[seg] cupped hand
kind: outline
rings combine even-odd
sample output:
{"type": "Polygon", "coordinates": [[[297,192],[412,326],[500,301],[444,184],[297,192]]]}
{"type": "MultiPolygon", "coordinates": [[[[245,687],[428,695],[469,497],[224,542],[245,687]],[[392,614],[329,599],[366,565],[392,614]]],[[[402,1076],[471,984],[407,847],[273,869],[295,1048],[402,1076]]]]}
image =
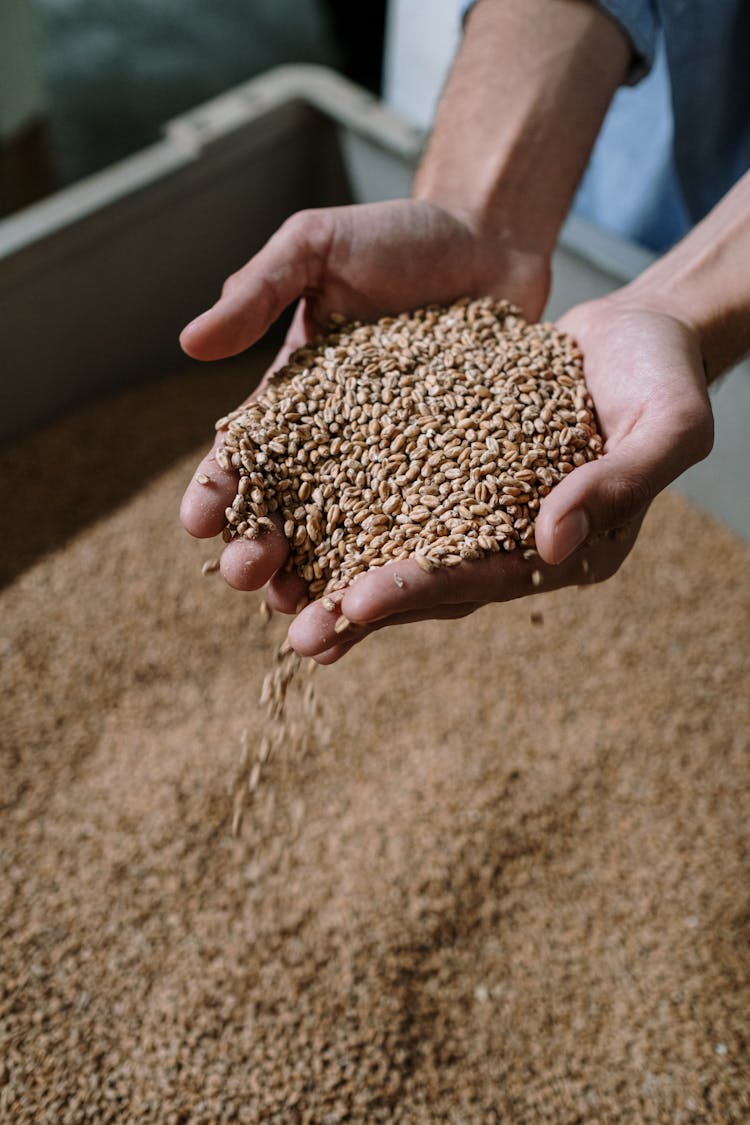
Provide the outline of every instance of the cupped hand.
{"type": "MultiPolygon", "coordinates": [[[[324,329],[333,313],[364,321],[432,303],[446,303],[458,297],[492,295],[513,300],[531,320],[539,317],[549,290],[550,272],[547,254],[532,247],[516,248],[508,237],[477,232],[467,222],[426,201],[400,200],[389,202],[301,212],[291,217],[247,264],[227,279],[217,303],[190,323],[181,333],[182,348],[195,359],[210,360],[235,355],[257,342],[291,303],[298,302],[286,340],[260,387],[291,353],[324,329]]],[[[280,569],[289,551],[279,526],[256,540],[231,542],[222,553],[221,570],[227,581],[238,589],[257,589],[270,582],[269,601],[291,613],[305,594],[304,583],[280,569]]],[[[188,532],[202,539],[220,534],[225,522],[225,510],[236,494],[237,474],[221,469],[214,458],[220,434],[210,452],[197,468],[182,500],[181,519],[188,532]]]]}
{"type": "MultiPolygon", "coordinates": [[[[707,455],[712,445],[713,426],[697,332],[636,285],[578,307],[564,317],[559,326],[576,338],[583,352],[586,377],[605,440],[604,456],[573,471],[543,501],[535,529],[539,559],[524,559],[517,550],[425,574],[412,559],[371,570],[336,597],[332,612],[317,600],[298,613],[288,633],[295,649],[330,664],[372,632],[389,625],[425,619],[463,617],[486,603],[611,577],[629,553],[651,499],[685,469],[707,455]],[[350,623],[342,632],[335,629],[342,613],[350,623]]],[[[188,353],[204,360],[234,354],[254,343],[292,300],[300,299],[287,340],[272,368],[324,327],[332,312],[363,319],[464,295],[510,296],[532,320],[540,315],[549,285],[549,267],[542,255],[481,239],[466,224],[426,202],[399,201],[305,213],[293,217],[247,265],[227,281],[219,302],[185,329],[181,342],[188,353]]],[[[257,589],[267,583],[271,607],[293,614],[307,594],[303,581],[282,569],[289,552],[280,526],[255,541],[232,541],[222,553],[221,574],[237,590],[257,589]]],[[[218,467],[212,451],[199,467],[180,509],[186,529],[201,538],[218,534],[224,525],[224,509],[236,494],[237,476],[218,467]]]]}
{"type": "Polygon", "coordinates": [[[301,299],[280,355],[282,359],[325,328],[332,313],[363,321],[433,303],[446,303],[461,296],[498,296],[515,301],[531,321],[539,317],[551,284],[548,255],[529,247],[517,248],[507,236],[483,234],[443,208],[422,200],[398,200],[387,202],[299,212],[288,219],[261,250],[225,282],[219,301],[185,327],[179,339],[184,350],[195,359],[212,360],[238,354],[256,342],[290,305],[301,299]]]}
{"type": "Polygon", "coordinates": [[[332,613],[316,601],[294,619],[288,636],[296,650],[325,664],[334,662],[367,635],[386,626],[431,618],[459,618],[490,602],[510,600],[530,593],[607,579],[617,570],[633,546],[645,512],[654,496],[690,466],[709,454],[713,439],[713,423],[697,334],[689,325],[658,309],[657,303],[625,289],[615,295],[577,307],[563,318],[559,326],[577,339],[583,353],[585,373],[605,442],[603,457],[578,468],[562,480],[542,502],[535,530],[539,559],[525,559],[518,550],[426,574],[411,560],[387,565],[362,575],[346,590],[332,613]],[[340,633],[335,629],[341,613],[352,623],[340,633]]]}

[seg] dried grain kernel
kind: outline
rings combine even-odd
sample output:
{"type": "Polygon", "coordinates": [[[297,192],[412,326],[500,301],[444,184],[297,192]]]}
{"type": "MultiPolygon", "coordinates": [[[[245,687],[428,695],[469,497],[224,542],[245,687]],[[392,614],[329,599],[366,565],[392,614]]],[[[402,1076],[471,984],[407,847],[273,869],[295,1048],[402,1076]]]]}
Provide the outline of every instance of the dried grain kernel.
{"type": "MultiPolygon", "coordinates": [[[[329,334],[297,350],[260,395],[219,422],[223,444],[215,454],[218,465],[239,471],[238,489],[226,515],[225,541],[242,536],[253,538],[279,520],[291,551],[281,570],[304,578],[310,597],[321,597],[326,610],[336,609],[343,589],[368,569],[412,557],[423,570],[455,566],[496,552],[522,549],[524,558],[537,558],[532,535],[540,501],[565,474],[602,453],[578,351],[572,340],[550,325],[527,323],[511,305],[487,298],[409,312],[371,324],[331,322],[329,334]]],[[[286,697],[301,658],[282,644],[260,694],[272,731],[270,744],[300,746],[308,741],[287,716],[286,697]]],[[[318,711],[312,692],[304,695],[307,722],[316,722],[318,711]]],[[[246,794],[253,764],[247,759],[240,788],[246,794]]],[[[350,623],[342,615],[335,624],[336,632],[345,632],[350,623]]],[[[393,582],[401,589],[405,583],[398,573],[393,582]]]]}

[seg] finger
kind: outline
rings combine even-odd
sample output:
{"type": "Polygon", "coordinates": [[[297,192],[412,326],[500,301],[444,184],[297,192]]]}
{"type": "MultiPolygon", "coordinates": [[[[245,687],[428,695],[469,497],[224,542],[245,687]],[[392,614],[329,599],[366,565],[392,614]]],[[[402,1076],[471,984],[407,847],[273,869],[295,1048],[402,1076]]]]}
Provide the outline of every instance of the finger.
{"type": "Polygon", "coordinates": [[[303,297],[298,302],[288,331],[280,355],[284,354],[284,363],[288,362],[288,357],[297,349],[306,345],[322,326],[316,324],[311,320],[308,301],[303,297]]]}
{"type": "Polygon", "coordinates": [[[222,434],[218,433],[211,451],[200,463],[183,496],[180,508],[180,518],[183,525],[190,534],[198,538],[208,538],[218,535],[226,524],[225,510],[232,502],[237,493],[238,475],[235,471],[221,469],[215,458],[216,451],[222,440],[222,434]]]}
{"type": "Polygon", "coordinates": [[[291,615],[299,611],[300,603],[303,599],[307,600],[307,585],[302,578],[295,573],[281,569],[276,572],[269,581],[267,593],[267,601],[272,610],[291,615]]]}
{"type": "Polygon", "coordinates": [[[339,591],[329,598],[317,599],[299,613],[291,623],[288,632],[288,638],[293,648],[301,655],[312,655],[321,653],[336,645],[353,642],[357,626],[349,626],[347,638],[340,637],[336,627],[341,618],[341,595],[339,591]]]}
{"type": "MultiPolygon", "coordinates": [[[[222,440],[222,431],[217,434],[211,451],[198,467],[184,495],[180,511],[180,518],[188,531],[199,538],[212,537],[220,533],[225,524],[225,510],[232,502],[237,492],[238,474],[232,471],[225,471],[216,463],[215,453],[222,440]]],[[[284,344],[263,377],[259,385],[245,401],[244,405],[264,390],[274,373],[286,365],[292,353],[306,342],[310,330],[307,324],[305,300],[300,300],[284,344]]],[[[293,607],[289,610],[283,608],[282,612],[292,612],[305,592],[304,588],[298,594],[293,607]]]]}
{"type": "Polygon", "coordinates": [[[239,538],[229,543],[222,553],[220,567],[222,575],[229,585],[238,590],[244,591],[257,590],[268,582],[285,561],[289,552],[288,543],[280,527],[276,525],[273,529],[265,530],[256,538],[251,540],[239,538]]]}
{"type": "Polygon", "coordinates": [[[306,301],[302,297],[297,305],[292,322],[284,342],[271,364],[263,376],[258,386],[245,402],[249,401],[264,391],[274,375],[286,365],[294,352],[308,342],[311,336],[307,321],[306,301]]]}
{"type": "Polygon", "coordinates": [[[523,559],[521,550],[499,552],[483,559],[464,562],[453,567],[439,567],[426,573],[413,558],[369,570],[345,590],[342,611],[350,620],[360,623],[369,623],[395,614],[429,610],[440,605],[509,600],[529,592],[533,567],[530,561],[523,559]]]}
{"type": "Polygon", "coordinates": [[[577,468],[560,482],[542,502],[535,530],[537,548],[545,563],[560,564],[592,536],[623,527],[641,517],[655,496],[689,466],[706,456],[711,443],[706,430],[706,415],[699,399],[689,415],[685,404],[671,411],[665,414],[653,409],[641,417],[631,431],[600,458],[577,468]]]}
{"type": "Polygon", "coordinates": [[[462,606],[438,607],[434,610],[393,615],[366,627],[357,627],[352,639],[345,643],[338,640],[330,647],[318,653],[311,653],[312,658],[320,664],[328,665],[336,662],[344,655],[372,634],[382,629],[396,625],[403,625],[428,620],[454,620],[468,615],[480,608],[482,603],[469,603],[462,606]]]}
{"type": "Polygon", "coordinates": [[[364,624],[349,621],[341,612],[342,600],[331,610],[326,609],[322,602],[314,602],[297,616],[290,626],[288,637],[292,646],[300,655],[318,657],[344,646],[349,649],[372,633],[389,626],[408,624],[430,619],[456,619],[474,611],[482,603],[474,602],[457,605],[441,605],[394,614],[375,622],[364,624]],[[341,631],[341,622],[346,622],[345,628],[341,631]]]}
{"type": "Polygon", "coordinates": [[[327,666],[335,663],[349,651],[357,643],[353,641],[345,644],[340,643],[333,646],[320,654],[315,654],[311,657],[317,663],[322,666],[327,666]]]}
{"type": "Polygon", "coordinates": [[[307,290],[314,290],[319,284],[331,232],[331,224],[324,211],[304,211],[292,216],[248,263],[226,280],[219,301],[184,328],[180,337],[181,345],[188,355],[201,360],[211,360],[238,354],[256,342],[289,305],[307,290]]]}

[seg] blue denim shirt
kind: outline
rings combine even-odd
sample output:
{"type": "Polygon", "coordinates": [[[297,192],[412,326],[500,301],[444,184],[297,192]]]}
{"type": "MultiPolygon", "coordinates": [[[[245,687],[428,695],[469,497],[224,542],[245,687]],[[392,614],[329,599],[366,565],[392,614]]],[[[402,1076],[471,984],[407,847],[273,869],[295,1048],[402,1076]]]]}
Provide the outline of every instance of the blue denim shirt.
{"type": "MultiPolygon", "coordinates": [[[[616,92],[575,200],[574,210],[608,229],[657,251],[664,251],[700,220],[750,167],[750,0],[598,0],[599,6],[620,24],[633,44],[635,61],[629,84],[616,92]]],[[[466,12],[473,0],[461,4],[466,12]]]]}

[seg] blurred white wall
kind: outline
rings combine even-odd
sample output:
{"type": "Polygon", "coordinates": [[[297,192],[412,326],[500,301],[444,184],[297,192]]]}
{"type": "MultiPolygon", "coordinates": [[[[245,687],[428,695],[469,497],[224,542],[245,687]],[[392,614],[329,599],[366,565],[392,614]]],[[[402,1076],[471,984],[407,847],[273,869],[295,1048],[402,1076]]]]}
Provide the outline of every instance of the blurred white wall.
{"type": "Polygon", "coordinates": [[[411,123],[424,128],[430,125],[438,98],[459,40],[459,0],[389,0],[384,65],[384,99],[394,110],[411,123]]]}

